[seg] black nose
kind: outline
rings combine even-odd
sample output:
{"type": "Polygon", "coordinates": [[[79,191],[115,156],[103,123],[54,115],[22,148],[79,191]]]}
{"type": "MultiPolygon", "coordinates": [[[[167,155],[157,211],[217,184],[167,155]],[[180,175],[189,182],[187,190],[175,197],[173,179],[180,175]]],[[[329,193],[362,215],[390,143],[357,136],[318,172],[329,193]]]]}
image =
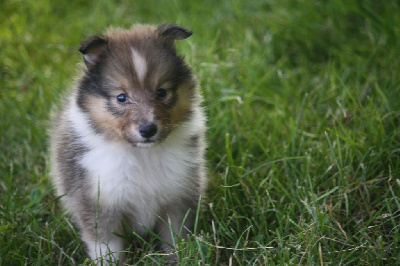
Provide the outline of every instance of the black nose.
{"type": "Polygon", "coordinates": [[[156,125],[152,123],[153,124],[140,125],[139,128],[139,132],[141,136],[145,138],[149,138],[153,136],[157,133],[157,127],[156,125]]]}

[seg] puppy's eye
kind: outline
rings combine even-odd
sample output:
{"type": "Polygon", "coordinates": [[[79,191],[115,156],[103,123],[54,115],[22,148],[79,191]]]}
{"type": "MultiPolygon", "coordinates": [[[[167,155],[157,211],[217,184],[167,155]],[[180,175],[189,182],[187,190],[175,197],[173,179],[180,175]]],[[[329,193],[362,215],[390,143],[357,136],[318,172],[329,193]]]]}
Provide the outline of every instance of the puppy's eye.
{"type": "Polygon", "coordinates": [[[122,93],[117,96],[117,101],[120,103],[126,103],[128,100],[128,98],[126,94],[124,93],[122,93]]]}
{"type": "Polygon", "coordinates": [[[156,91],[156,95],[158,99],[161,99],[165,97],[167,93],[167,90],[163,88],[160,88],[156,91]]]}

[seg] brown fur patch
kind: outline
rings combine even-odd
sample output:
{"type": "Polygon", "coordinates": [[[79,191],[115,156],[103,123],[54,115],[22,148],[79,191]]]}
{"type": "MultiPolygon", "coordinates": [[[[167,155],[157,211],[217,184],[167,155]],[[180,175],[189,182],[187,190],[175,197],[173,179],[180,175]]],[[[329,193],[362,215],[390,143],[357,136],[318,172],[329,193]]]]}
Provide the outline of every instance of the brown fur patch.
{"type": "Polygon", "coordinates": [[[177,124],[182,121],[185,117],[190,111],[192,107],[195,95],[194,94],[194,89],[195,85],[194,82],[189,82],[191,83],[186,83],[181,85],[177,91],[178,95],[178,100],[175,107],[172,110],[172,124],[176,125],[177,124]]]}
{"type": "Polygon", "coordinates": [[[99,97],[92,96],[87,98],[85,102],[87,110],[88,110],[91,121],[95,123],[95,126],[99,128],[102,132],[106,133],[106,136],[112,139],[122,139],[123,137],[118,121],[115,118],[106,108],[106,103],[104,99],[99,97]]]}

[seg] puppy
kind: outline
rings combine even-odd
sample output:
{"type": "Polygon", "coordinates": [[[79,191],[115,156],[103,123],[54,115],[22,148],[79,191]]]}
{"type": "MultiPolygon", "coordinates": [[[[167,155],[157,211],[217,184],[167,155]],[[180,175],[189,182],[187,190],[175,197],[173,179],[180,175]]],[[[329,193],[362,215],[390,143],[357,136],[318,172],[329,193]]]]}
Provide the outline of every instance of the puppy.
{"type": "Polygon", "coordinates": [[[51,176],[62,205],[71,215],[80,232],[90,258],[94,260],[99,259],[124,260],[120,253],[127,247],[123,239],[117,236],[124,233],[123,228],[129,228],[144,237],[148,227],[165,240],[160,246],[167,252],[173,242],[170,228],[182,238],[193,229],[196,209],[200,195],[204,194],[207,182],[204,157],[205,143],[205,117],[200,104],[201,99],[191,70],[176,52],[175,41],[188,38],[192,33],[184,28],[174,25],[163,25],[159,27],[137,25],[128,30],[111,29],[101,36],[94,36],[83,42],[79,50],[83,56],[82,73],[75,87],[66,99],[61,109],[54,117],[50,139],[51,153],[51,176]]]}

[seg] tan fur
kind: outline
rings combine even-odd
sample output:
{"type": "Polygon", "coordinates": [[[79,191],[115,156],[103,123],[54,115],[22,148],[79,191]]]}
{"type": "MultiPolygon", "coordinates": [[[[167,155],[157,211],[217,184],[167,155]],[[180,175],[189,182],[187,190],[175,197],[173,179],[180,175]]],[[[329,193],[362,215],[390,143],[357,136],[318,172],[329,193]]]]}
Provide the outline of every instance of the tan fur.
{"type": "Polygon", "coordinates": [[[122,140],[123,136],[120,123],[118,123],[112,115],[107,111],[105,107],[105,103],[104,99],[97,97],[88,97],[86,104],[89,111],[90,119],[94,122],[106,132],[107,132],[107,136],[111,139],[118,140],[122,140]]]}
{"type": "Polygon", "coordinates": [[[178,91],[178,98],[182,99],[186,99],[182,101],[179,101],[171,114],[172,120],[172,124],[174,125],[178,124],[187,113],[190,109],[193,103],[192,96],[190,92],[190,88],[194,87],[194,84],[185,84],[181,86],[181,87],[178,91]]]}

